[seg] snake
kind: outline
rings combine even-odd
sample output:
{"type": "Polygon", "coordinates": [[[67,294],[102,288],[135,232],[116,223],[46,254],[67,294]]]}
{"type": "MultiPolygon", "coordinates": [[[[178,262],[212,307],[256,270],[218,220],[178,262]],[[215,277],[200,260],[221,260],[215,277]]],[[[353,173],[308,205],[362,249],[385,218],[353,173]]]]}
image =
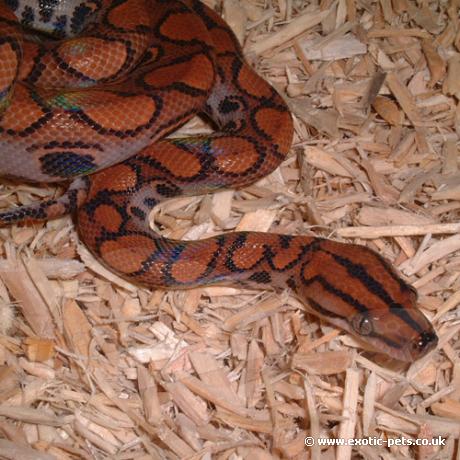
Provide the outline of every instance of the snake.
{"type": "Polygon", "coordinates": [[[229,232],[196,241],[171,240],[154,231],[148,222],[152,209],[165,199],[210,193],[227,188],[241,189],[274,171],[285,159],[293,142],[294,124],[285,99],[247,64],[235,35],[218,13],[198,0],[46,0],[39,2],[24,0],[0,0],[0,175],[5,178],[38,183],[66,182],[70,185],[60,197],[4,210],[0,214],[0,225],[41,221],[73,213],[80,239],[103,265],[129,281],[151,289],[184,289],[217,284],[260,289],[287,289],[317,316],[397,360],[412,362],[437,347],[438,339],[432,324],[417,306],[417,293],[381,255],[367,247],[319,237],[258,232],[229,232]],[[198,114],[214,128],[210,134],[173,138],[165,137],[198,114]]]}

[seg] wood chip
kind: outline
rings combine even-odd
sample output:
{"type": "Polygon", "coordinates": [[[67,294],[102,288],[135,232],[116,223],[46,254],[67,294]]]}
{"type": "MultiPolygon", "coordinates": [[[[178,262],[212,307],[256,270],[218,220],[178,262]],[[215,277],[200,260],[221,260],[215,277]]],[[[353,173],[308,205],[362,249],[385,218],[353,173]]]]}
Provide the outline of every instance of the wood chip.
{"type": "Polygon", "coordinates": [[[377,96],[373,102],[373,106],[377,113],[386,121],[392,125],[397,126],[402,125],[404,119],[404,115],[393,101],[386,97],[382,96],[377,96]]]}
{"type": "Polygon", "coordinates": [[[387,76],[386,81],[390,89],[411,122],[416,126],[423,126],[423,122],[422,117],[417,107],[415,99],[408,89],[400,80],[396,73],[390,72],[387,76]]]}
{"type": "Polygon", "coordinates": [[[281,45],[299,35],[306,32],[313,27],[318,24],[329,14],[329,10],[319,11],[312,13],[306,13],[297,17],[277,32],[274,33],[264,40],[259,41],[250,45],[248,52],[258,55],[281,45]]]}
{"type": "MultiPolygon", "coordinates": [[[[152,225],[168,237],[194,239],[236,230],[309,235],[366,245],[384,255],[418,291],[420,307],[437,329],[439,343],[437,349],[416,362],[405,364],[386,358],[349,335],[319,320],[290,292],[259,291],[216,285],[181,291],[149,290],[135,286],[105,268],[80,243],[71,217],[0,229],[0,457],[14,460],[135,459],[275,459],[438,459],[458,457],[460,398],[460,41],[460,1],[366,0],[272,0],[204,0],[230,22],[252,65],[286,100],[293,114],[295,133],[292,151],[276,171],[256,184],[237,190],[224,190],[202,197],[181,197],[163,202],[151,215],[152,225]],[[401,437],[424,440],[439,436],[446,439],[446,446],[330,446],[305,446],[305,438],[364,438],[368,436],[384,440],[401,437]]],[[[3,182],[0,191],[0,209],[59,196],[63,188],[3,182]]],[[[212,130],[197,116],[173,136],[195,136],[212,130]]]]}

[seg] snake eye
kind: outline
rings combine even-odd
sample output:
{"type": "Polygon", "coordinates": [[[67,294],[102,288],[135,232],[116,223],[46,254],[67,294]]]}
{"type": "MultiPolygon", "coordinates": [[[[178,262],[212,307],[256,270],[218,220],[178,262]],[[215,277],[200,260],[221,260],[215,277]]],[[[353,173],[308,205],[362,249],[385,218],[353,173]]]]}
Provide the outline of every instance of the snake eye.
{"type": "Polygon", "coordinates": [[[370,335],[373,331],[373,325],[371,319],[365,315],[360,313],[353,316],[351,320],[351,325],[353,329],[357,334],[362,336],[366,336],[370,335]]]}

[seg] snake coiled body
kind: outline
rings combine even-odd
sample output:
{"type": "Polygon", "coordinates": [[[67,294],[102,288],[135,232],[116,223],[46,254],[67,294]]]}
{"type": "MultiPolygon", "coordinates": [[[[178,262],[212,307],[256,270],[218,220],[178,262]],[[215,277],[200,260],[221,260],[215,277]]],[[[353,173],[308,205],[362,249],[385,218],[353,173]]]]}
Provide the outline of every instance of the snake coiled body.
{"type": "Polygon", "coordinates": [[[215,283],[264,288],[289,288],[320,316],[397,358],[409,361],[430,351],[438,342],[431,324],[416,307],[416,294],[382,257],[365,247],[309,237],[245,232],[229,233],[198,241],[179,241],[166,239],[151,230],[148,220],[150,210],[165,198],[206,193],[226,187],[243,187],[272,172],[285,159],[293,138],[293,124],[288,108],[279,94],[249,67],[231,30],[215,12],[196,0],[133,0],[76,2],[65,13],[58,10],[70,2],[60,1],[36,9],[24,19],[27,2],[16,2],[16,15],[28,26],[42,25],[48,34],[68,37],[61,40],[42,36],[31,40],[5,2],[0,2],[0,106],[3,113],[0,120],[0,175],[32,181],[52,182],[72,179],[72,184],[61,198],[0,213],[1,224],[48,218],[75,211],[80,238],[103,264],[124,277],[152,288],[185,288],[215,283]],[[216,127],[214,134],[183,139],[163,140],[164,136],[197,114],[204,114],[216,127]]]}

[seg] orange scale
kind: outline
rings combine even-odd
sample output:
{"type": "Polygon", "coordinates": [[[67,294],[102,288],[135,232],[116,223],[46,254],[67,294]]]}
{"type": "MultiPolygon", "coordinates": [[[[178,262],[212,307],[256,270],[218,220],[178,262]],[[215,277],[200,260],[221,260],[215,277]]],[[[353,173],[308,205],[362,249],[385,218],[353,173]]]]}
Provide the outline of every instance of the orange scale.
{"type": "Polygon", "coordinates": [[[29,92],[23,85],[16,85],[15,90],[15,94],[8,109],[4,114],[0,122],[0,126],[5,130],[23,131],[42,117],[44,113],[31,97],[29,92]]]}
{"type": "Polygon", "coordinates": [[[116,27],[128,30],[137,30],[139,26],[151,27],[151,17],[147,3],[145,0],[125,0],[119,5],[109,11],[108,19],[110,23],[116,27]]]}
{"type": "Polygon", "coordinates": [[[11,47],[10,43],[5,43],[0,46],[0,61],[2,64],[0,67],[0,92],[6,90],[12,83],[15,77],[17,67],[19,63],[18,62],[16,54],[11,47]]]}
{"type": "Polygon", "coordinates": [[[229,37],[229,33],[223,29],[214,29],[212,33],[212,40],[216,47],[217,52],[221,53],[225,52],[229,52],[233,53],[235,48],[233,42],[229,37]]]}
{"type": "Polygon", "coordinates": [[[297,259],[301,253],[301,246],[293,247],[286,249],[279,248],[277,254],[273,257],[272,262],[275,267],[280,270],[284,269],[287,266],[291,263],[297,260],[297,259]]]}
{"type": "Polygon", "coordinates": [[[121,42],[108,42],[105,40],[92,37],[85,37],[66,40],[58,47],[58,52],[61,59],[74,69],[88,77],[96,80],[110,77],[118,72],[126,61],[127,55],[126,47],[121,42]]]}
{"type": "Polygon", "coordinates": [[[301,274],[303,279],[305,280],[309,280],[310,278],[315,277],[318,273],[318,267],[320,266],[324,266],[324,264],[328,262],[325,261],[317,260],[318,258],[316,254],[316,257],[310,262],[303,265],[301,274]]]}
{"type": "Polygon", "coordinates": [[[184,83],[190,86],[203,90],[207,90],[211,88],[214,82],[214,68],[212,62],[204,55],[200,54],[193,57],[189,63],[190,68],[194,71],[188,71],[181,80],[184,83]]]}
{"type": "MultiPolygon", "coordinates": [[[[34,66],[34,59],[37,55],[40,49],[37,43],[30,42],[25,42],[23,46],[23,56],[19,70],[18,79],[20,81],[25,79],[29,74],[32,70],[34,66]]],[[[0,61],[4,61],[0,57],[0,61]]]]}
{"type": "Polygon", "coordinates": [[[154,69],[146,74],[145,74],[143,79],[146,84],[150,86],[155,88],[159,88],[171,85],[172,81],[172,74],[175,80],[176,75],[180,75],[186,72],[189,67],[189,63],[181,63],[179,64],[175,64],[165,67],[154,69]]]}
{"type": "MultiPolygon", "coordinates": [[[[133,130],[150,122],[156,110],[156,104],[150,97],[142,95],[135,96],[123,97],[111,92],[104,92],[100,91],[97,95],[93,92],[89,91],[84,93],[80,91],[78,98],[75,98],[75,105],[85,112],[85,114],[101,127],[118,131],[133,130]],[[88,99],[84,98],[88,93],[88,99]]],[[[72,105],[72,95],[77,93],[72,93],[64,95],[69,99],[69,104],[72,105]]]]}
{"type": "Polygon", "coordinates": [[[238,79],[238,83],[239,87],[248,93],[256,97],[266,97],[268,98],[272,96],[271,87],[268,85],[259,83],[259,77],[255,75],[251,68],[246,65],[243,65],[239,72],[238,79]],[[257,78],[257,80],[254,79],[257,78]]]}
{"type": "Polygon", "coordinates": [[[158,46],[154,45],[153,45],[149,47],[147,51],[149,52],[151,56],[149,60],[149,62],[154,62],[157,60],[159,55],[160,49],[158,46]]]}
{"type": "Polygon", "coordinates": [[[155,160],[157,161],[173,175],[179,178],[189,178],[198,175],[201,171],[202,167],[200,161],[191,153],[177,147],[173,144],[169,144],[161,141],[159,148],[155,152],[155,160]],[[167,148],[160,148],[165,147],[167,148]]]}
{"type": "Polygon", "coordinates": [[[280,128],[282,125],[280,122],[282,118],[283,114],[279,111],[271,108],[262,108],[257,111],[255,117],[256,122],[259,128],[265,132],[268,135],[273,138],[278,138],[280,128]]]}
{"type": "Polygon", "coordinates": [[[175,281],[182,283],[191,283],[195,282],[205,273],[219,248],[215,242],[207,240],[207,245],[196,243],[188,245],[186,249],[181,254],[181,256],[178,261],[174,263],[171,270],[171,274],[175,281]]]}
{"type": "Polygon", "coordinates": [[[119,272],[127,274],[139,271],[142,267],[142,263],[149,258],[156,249],[155,240],[139,235],[128,235],[119,237],[116,241],[106,241],[102,243],[100,250],[102,258],[108,265],[119,272]]]}
{"type": "MultiPolygon", "coordinates": [[[[17,22],[17,19],[12,10],[5,5],[0,4],[0,18],[6,19],[6,20],[14,22],[17,22]]],[[[4,30],[12,29],[12,27],[8,27],[6,25],[2,27],[2,32],[6,31],[4,30]]],[[[3,2],[1,3],[5,3],[7,2],[3,2]]]]}
{"type": "Polygon", "coordinates": [[[101,205],[95,210],[94,215],[95,220],[99,222],[103,227],[109,231],[114,232],[118,231],[122,222],[122,218],[118,212],[114,207],[105,204],[101,205]]]}
{"type": "Polygon", "coordinates": [[[212,150],[216,152],[214,156],[216,164],[221,171],[226,173],[241,174],[253,167],[259,159],[259,154],[252,143],[244,139],[238,138],[230,138],[225,137],[212,140],[212,150]]]}
{"type": "Polygon", "coordinates": [[[200,19],[195,15],[197,14],[191,12],[189,13],[176,13],[168,16],[164,22],[160,25],[160,33],[168,38],[172,40],[186,41],[199,40],[209,42],[209,36],[204,27],[200,19]]]}
{"type": "Polygon", "coordinates": [[[137,177],[135,172],[129,167],[125,165],[121,164],[117,164],[110,168],[110,173],[107,178],[104,188],[117,192],[124,191],[131,189],[137,185],[137,177]]]}
{"type": "Polygon", "coordinates": [[[256,236],[249,236],[245,242],[244,246],[234,251],[232,255],[232,261],[235,266],[240,269],[250,269],[264,258],[265,246],[260,239],[256,236]]]}
{"type": "Polygon", "coordinates": [[[155,69],[148,73],[144,77],[144,82],[150,86],[157,88],[170,86],[172,82],[172,76],[174,76],[174,82],[180,82],[201,90],[207,90],[212,87],[214,80],[214,71],[212,62],[205,56],[200,54],[193,57],[187,62],[179,63],[155,69]]]}

